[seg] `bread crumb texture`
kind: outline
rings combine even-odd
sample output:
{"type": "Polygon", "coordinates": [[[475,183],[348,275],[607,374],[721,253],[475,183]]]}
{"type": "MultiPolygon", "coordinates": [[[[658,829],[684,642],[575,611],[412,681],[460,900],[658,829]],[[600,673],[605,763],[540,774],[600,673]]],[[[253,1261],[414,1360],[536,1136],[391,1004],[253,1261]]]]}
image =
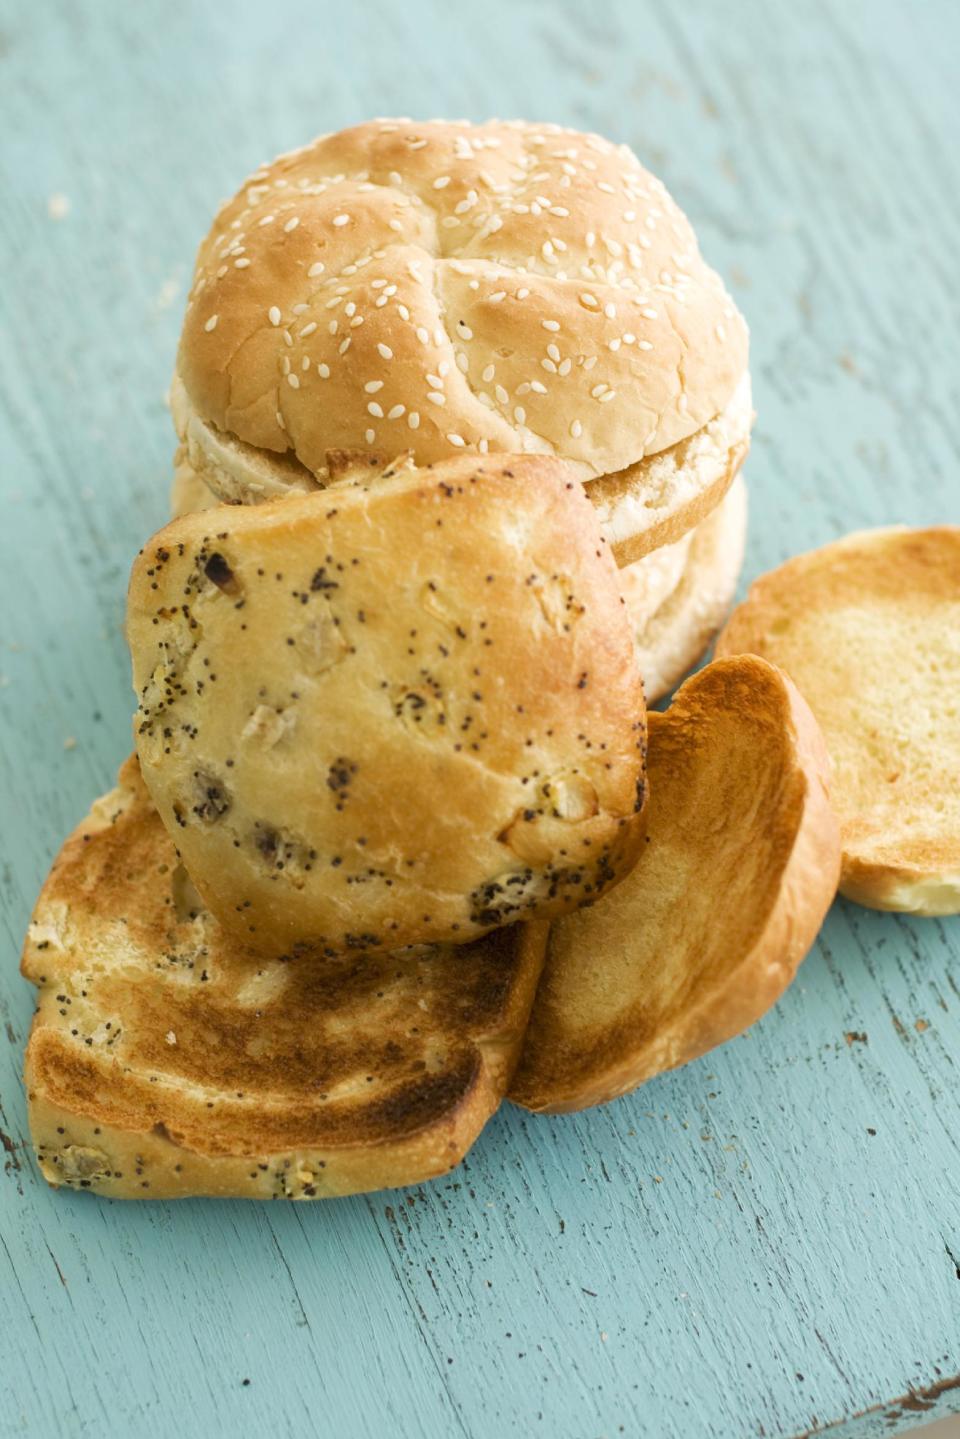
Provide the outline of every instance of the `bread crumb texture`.
{"type": "Polygon", "coordinates": [[[833,760],[832,794],[842,825],[844,856],[841,889],[848,896],[870,907],[935,915],[960,911],[960,527],[945,526],[927,529],[890,528],[857,533],[790,561],[756,581],[718,640],[717,653],[755,652],[782,666],[801,688],[822,728],[833,760]]]}

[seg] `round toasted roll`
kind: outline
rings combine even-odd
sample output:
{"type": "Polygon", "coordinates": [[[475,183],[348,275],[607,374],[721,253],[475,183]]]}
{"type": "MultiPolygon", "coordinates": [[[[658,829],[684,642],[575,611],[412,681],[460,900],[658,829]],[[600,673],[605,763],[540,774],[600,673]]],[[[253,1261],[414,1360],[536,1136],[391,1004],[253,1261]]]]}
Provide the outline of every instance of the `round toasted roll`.
{"type": "Polygon", "coordinates": [[[760,658],[745,656],[713,663],[685,683],[667,713],[649,715],[647,841],[637,867],[609,896],[551,925],[547,956],[510,1099],[532,1111],[559,1112],[586,1108],[621,1096],[655,1075],[683,1064],[742,1031],[767,1010],[785,989],[812,943],[836,890],[840,859],[839,830],[827,794],[828,757],[818,727],[802,697],[786,675],[760,658]]]}
{"type": "Polygon", "coordinates": [[[237,940],[270,953],[341,953],[449,940],[460,944],[516,919],[548,918],[600,894],[632,866],[642,839],[644,701],[616,570],[585,494],[562,464],[545,456],[466,458],[255,506],[222,506],[176,519],[144,548],[132,569],[127,626],[138,698],[136,740],[145,783],[205,903],[237,940]]]}
{"type": "Polygon", "coordinates": [[[782,666],[796,681],[821,725],[833,762],[832,796],[841,823],[843,847],[842,893],[869,908],[942,916],[960,911],[960,526],[927,529],[888,528],[857,533],[792,560],[756,581],[717,641],[717,654],[757,653],[782,666]]]}
{"type": "Polygon", "coordinates": [[[122,767],[117,788],[99,800],[64,845],[38,898],[25,946],[21,970],[40,991],[25,1063],[31,1135],[47,1181],[116,1198],[158,1199],[202,1195],[264,1199],[312,1199],[419,1182],[456,1166],[499,1104],[515,1064],[542,961],[546,925],[512,926],[465,947],[433,946],[302,964],[260,959],[233,942],[209,914],[190,884],[147,793],[135,758],[122,767]]]}

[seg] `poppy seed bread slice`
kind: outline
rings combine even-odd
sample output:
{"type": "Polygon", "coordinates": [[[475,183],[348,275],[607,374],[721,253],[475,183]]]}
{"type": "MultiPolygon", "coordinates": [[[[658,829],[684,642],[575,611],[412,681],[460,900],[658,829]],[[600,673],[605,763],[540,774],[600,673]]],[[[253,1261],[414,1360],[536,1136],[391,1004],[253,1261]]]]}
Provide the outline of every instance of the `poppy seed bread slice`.
{"type": "Polygon", "coordinates": [[[745,1029],[778,999],[811,945],[836,891],[840,857],[838,825],[827,796],[828,758],[818,727],[800,694],[781,671],[752,655],[715,662],[684,683],[667,712],[650,714],[647,843],[636,867],[619,887],[593,907],[555,921],[511,1099],[532,1110],[554,1112],[581,1109],[619,1097],[664,1070],[679,1066],[745,1029]]]}
{"type": "Polygon", "coordinates": [[[792,560],[756,581],[718,639],[717,654],[753,651],[782,666],[793,677],[820,723],[834,764],[832,792],[842,828],[844,859],[840,888],[846,896],[872,908],[942,916],[960,911],[960,526],[924,529],[890,528],[859,532],[792,560]]]}
{"type": "Polygon", "coordinates": [[[546,925],[517,926],[458,949],[445,946],[306,963],[261,960],[237,947],[203,907],[190,885],[131,759],[121,769],[118,788],[101,799],[64,845],[37,901],[24,952],[22,971],[40,990],[26,1059],[30,1125],[41,1168],[48,1181],[119,1198],[164,1198],[197,1195],[306,1199],[412,1183],[446,1172],[459,1162],[499,1103],[515,1063],[542,960],[546,925]]]}
{"type": "Polygon", "coordinates": [[[561,463],[541,457],[467,459],[253,507],[226,506],[183,517],[155,536],[133,565],[127,624],[139,707],[135,727],[144,780],[198,890],[223,926],[244,942],[277,954],[306,947],[328,954],[470,938],[515,920],[551,916],[595,898],[631,867],[641,842],[645,733],[643,695],[616,570],[583,490],[561,463]]]}

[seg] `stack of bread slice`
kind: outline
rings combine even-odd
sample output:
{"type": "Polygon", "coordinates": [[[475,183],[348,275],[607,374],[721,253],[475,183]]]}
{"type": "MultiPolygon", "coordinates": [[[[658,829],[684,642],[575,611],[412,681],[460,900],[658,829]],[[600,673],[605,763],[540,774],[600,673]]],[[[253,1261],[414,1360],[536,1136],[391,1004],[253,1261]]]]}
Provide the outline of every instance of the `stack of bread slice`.
{"type": "Polygon", "coordinates": [[[740,472],[752,421],[745,326],[672,199],[625,147],[553,126],[376,121],[320,140],[257,171],[219,214],[199,254],[170,398],[178,435],[173,518],[134,561],[128,607],[137,754],[61,850],[35,908],[23,962],[41,997],[25,1063],[33,1137],[48,1180],[122,1198],[210,1194],[307,1199],[420,1181],[453,1168],[505,1096],[533,1110],[575,1109],[607,1101],[739,1032],[776,1000],[814,939],[841,872],[840,826],[828,799],[829,759],[812,710],[776,662],[733,651],[687,682],[664,715],[645,710],[699,659],[729,606],[742,563],[747,503],[740,472]]]}

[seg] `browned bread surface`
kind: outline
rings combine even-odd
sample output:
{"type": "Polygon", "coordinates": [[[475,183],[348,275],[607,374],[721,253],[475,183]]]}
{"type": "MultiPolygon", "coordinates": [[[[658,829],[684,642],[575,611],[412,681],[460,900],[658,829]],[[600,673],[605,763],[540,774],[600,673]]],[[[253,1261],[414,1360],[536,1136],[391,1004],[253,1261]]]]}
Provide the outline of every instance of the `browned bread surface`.
{"type": "Polygon", "coordinates": [[[842,827],[844,859],[840,888],[845,895],[873,908],[939,915],[960,912],[960,526],[925,529],[882,529],[857,533],[792,560],[756,581],[717,641],[717,654],[753,651],[780,665],[793,677],[820,723],[833,761],[832,796],[842,827]]]}
{"type": "Polygon", "coordinates": [[[133,567],[127,628],[140,706],[135,727],[145,782],[199,892],[221,923],[243,941],[274,951],[307,946],[328,953],[471,937],[514,920],[561,913],[599,894],[630,868],[640,845],[645,707],[616,570],[582,489],[559,462],[538,456],[451,460],[433,468],[256,506],[220,507],[176,520],[147,545],[133,567]]]}
{"type": "Polygon", "coordinates": [[[259,450],[292,455],[311,474],[323,473],[328,450],[364,445],[391,455],[412,447],[419,462],[438,460],[456,449],[548,452],[576,463],[583,478],[620,470],[691,436],[723,410],[747,367],[747,329],[718,278],[704,263],[688,221],[658,181],[625,146],[553,125],[375,120],[323,137],[259,169],[221,210],[200,249],[178,357],[178,374],[193,412],[221,432],[259,450]]]}
{"type": "Polygon", "coordinates": [[[122,768],[118,788],[100,800],[63,847],[38,900],[24,952],[23,972],[41,991],[26,1060],[31,1130],[46,1178],[115,1197],[159,1198],[203,1193],[275,1199],[321,1197],[420,1181],[456,1165],[500,1101],[517,1056],[543,954],[544,925],[516,926],[459,948],[445,946],[310,962],[258,958],[239,949],[201,906],[131,760],[122,768]]]}
{"type": "Polygon", "coordinates": [[[510,1098],[541,1112],[580,1109],[616,1098],[662,1071],[678,1066],[740,1032],[763,1013],[785,989],[810,946],[835,893],[839,866],[839,830],[827,798],[827,756],[815,721],[791,681],[762,659],[747,656],[715,662],[685,683],[666,714],[650,713],[647,842],[639,862],[624,882],[597,904],[552,924],[547,959],[510,1098]]]}

